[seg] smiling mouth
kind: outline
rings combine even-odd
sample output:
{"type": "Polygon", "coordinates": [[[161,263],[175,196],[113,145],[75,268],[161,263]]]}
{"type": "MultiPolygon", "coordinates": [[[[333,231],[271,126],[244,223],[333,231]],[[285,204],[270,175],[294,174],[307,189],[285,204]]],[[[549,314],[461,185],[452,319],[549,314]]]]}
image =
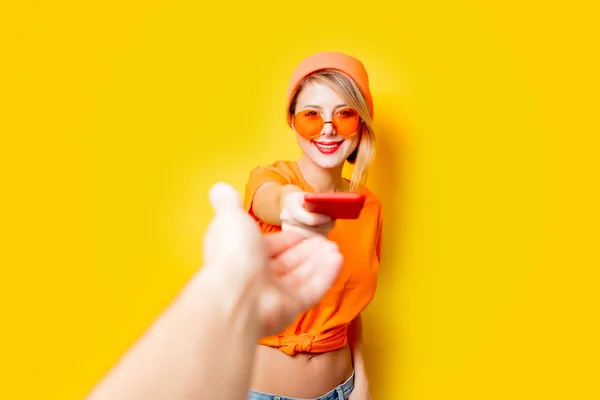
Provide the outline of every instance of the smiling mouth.
{"type": "Polygon", "coordinates": [[[313,141],[314,144],[319,151],[324,154],[331,154],[338,150],[343,142],[343,139],[342,141],[330,142],[319,142],[313,141]]]}

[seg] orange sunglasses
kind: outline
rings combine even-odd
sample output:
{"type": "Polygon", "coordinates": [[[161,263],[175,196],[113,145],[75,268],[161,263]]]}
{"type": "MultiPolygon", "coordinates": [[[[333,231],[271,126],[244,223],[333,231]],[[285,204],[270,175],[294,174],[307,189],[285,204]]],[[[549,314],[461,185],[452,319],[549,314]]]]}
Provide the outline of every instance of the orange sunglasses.
{"type": "Polygon", "coordinates": [[[335,112],[331,121],[324,121],[320,113],[314,110],[310,109],[303,110],[295,114],[294,119],[294,127],[297,133],[306,138],[311,138],[320,135],[323,128],[326,123],[331,123],[337,134],[348,137],[357,133],[361,124],[361,119],[358,112],[351,108],[344,108],[335,112]]]}

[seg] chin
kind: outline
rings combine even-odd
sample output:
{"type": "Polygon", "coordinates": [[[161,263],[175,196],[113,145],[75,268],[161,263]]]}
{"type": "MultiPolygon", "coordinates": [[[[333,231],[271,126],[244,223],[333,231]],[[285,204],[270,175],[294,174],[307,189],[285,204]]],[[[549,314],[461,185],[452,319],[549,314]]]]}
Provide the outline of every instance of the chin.
{"type": "Polygon", "coordinates": [[[320,160],[312,160],[320,167],[324,169],[333,169],[339,167],[339,166],[344,164],[345,160],[336,160],[335,162],[331,162],[320,160]]]}
{"type": "Polygon", "coordinates": [[[322,168],[327,169],[332,169],[344,164],[347,157],[345,157],[341,154],[331,155],[325,155],[314,149],[310,149],[313,150],[308,153],[311,160],[317,165],[322,168]]]}

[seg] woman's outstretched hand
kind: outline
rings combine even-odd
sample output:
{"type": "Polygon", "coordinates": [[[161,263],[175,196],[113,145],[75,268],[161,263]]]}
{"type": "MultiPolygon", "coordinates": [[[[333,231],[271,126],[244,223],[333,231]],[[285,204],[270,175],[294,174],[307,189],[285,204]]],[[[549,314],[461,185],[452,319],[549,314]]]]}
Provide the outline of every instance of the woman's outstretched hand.
{"type": "Polygon", "coordinates": [[[322,236],[327,237],[328,232],[334,227],[335,221],[326,215],[310,212],[305,209],[305,202],[304,198],[305,192],[291,192],[284,197],[283,202],[283,207],[280,216],[282,223],[282,230],[285,232],[295,232],[305,238],[317,236],[322,236]]]}

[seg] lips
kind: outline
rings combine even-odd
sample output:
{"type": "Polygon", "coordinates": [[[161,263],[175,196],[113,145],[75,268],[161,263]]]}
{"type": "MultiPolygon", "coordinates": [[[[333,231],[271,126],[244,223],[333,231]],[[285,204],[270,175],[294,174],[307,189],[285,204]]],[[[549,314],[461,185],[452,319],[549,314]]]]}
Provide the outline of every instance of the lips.
{"type": "Polygon", "coordinates": [[[341,146],[343,142],[343,139],[342,141],[320,142],[312,141],[315,146],[321,153],[326,154],[331,154],[337,151],[341,146]]]}

